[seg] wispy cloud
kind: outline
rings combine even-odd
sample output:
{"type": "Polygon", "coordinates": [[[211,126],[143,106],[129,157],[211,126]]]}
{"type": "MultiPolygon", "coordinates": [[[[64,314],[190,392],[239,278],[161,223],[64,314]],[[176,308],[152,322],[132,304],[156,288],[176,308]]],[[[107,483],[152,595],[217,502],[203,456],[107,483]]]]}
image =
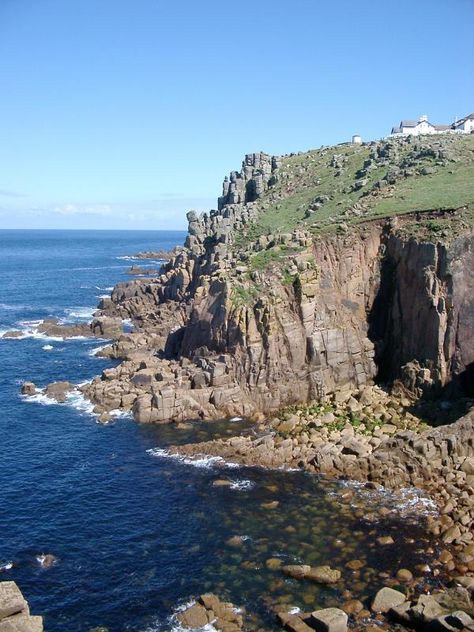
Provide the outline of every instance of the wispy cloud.
{"type": "Polygon", "coordinates": [[[23,198],[28,197],[28,194],[9,190],[5,189],[0,189],[0,196],[11,198],[23,198]]]}
{"type": "Polygon", "coordinates": [[[68,203],[63,205],[54,207],[52,212],[62,215],[70,216],[73,215],[91,215],[106,216],[111,214],[112,212],[111,206],[107,204],[89,204],[85,205],[68,203]]]}

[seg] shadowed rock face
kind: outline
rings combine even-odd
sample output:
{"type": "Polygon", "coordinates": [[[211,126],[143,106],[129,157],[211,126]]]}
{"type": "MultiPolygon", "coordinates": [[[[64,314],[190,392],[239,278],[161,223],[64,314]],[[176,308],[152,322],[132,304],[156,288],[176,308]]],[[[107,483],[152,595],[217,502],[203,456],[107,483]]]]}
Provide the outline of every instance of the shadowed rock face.
{"type": "Polygon", "coordinates": [[[373,325],[372,334],[380,339],[377,359],[380,369],[380,377],[389,381],[401,376],[401,367],[414,361],[419,362],[418,372],[404,371],[412,390],[419,387],[421,391],[433,386],[442,387],[467,370],[474,360],[474,256],[472,235],[459,239],[448,247],[439,243],[418,243],[414,240],[404,241],[398,235],[390,235],[387,241],[387,250],[381,266],[381,283],[371,316],[373,325]]]}

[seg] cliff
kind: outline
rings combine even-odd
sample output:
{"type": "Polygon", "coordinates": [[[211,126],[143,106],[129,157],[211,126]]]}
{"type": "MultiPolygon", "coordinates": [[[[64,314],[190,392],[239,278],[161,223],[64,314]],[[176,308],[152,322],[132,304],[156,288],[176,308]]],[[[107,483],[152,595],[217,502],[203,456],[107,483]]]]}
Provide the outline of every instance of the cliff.
{"type": "Polygon", "coordinates": [[[195,417],[207,418],[238,414],[267,413],[289,404],[324,398],[335,391],[354,389],[374,381],[397,382],[418,396],[471,388],[474,362],[473,247],[474,186],[473,175],[474,138],[445,137],[386,141],[360,146],[345,145],[297,155],[274,157],[261,153],[246,155],[241,172],[233,172],[224,183],[217,210],[204,215],[188,212],[189,227],[186,242],[163,268],[158,278],[120,283],[100,306],[103,316],[132,318],[136,331],[119,337],[107,353],[124,361],[82,389],[105,418],[111,409],[132,410],[138,422],[163,422],[195,417]]]}

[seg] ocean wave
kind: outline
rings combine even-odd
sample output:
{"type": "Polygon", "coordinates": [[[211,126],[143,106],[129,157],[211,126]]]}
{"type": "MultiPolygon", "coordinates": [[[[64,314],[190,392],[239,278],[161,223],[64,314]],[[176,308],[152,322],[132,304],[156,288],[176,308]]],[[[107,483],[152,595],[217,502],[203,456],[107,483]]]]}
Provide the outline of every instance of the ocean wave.
{"type": "Polygon", "coordinates": [[[13,563],[12,561],[8,561],[6,562],[0,562],[0,572],[3,571],[7,571],[12,569],[13,567],[13,563]]]}
{"type": "MultiPolygon", "coordinates": [[[[96,357],[99,352],[104,349],[110,346],[109,344],[105,344],[98,347],[96,347],[88,351],[88,355],[91,357],[96,357]]],[[[99,358],[102,359],[104,358],[99,358]]]]}
{"type": "Polygon", "coordinates": [[[74,319],[85,320],[83,319],[89,320],[93,318],[94,311],[98,311],[96,307],[84,306],[86,307],[80,306],[82,307],[74,307],[65,309],[67,316],[65,320],[74,319]]]}
{"type": "Polygon", "coordinates": [[[115,258],[118,260],[132,261],[139,260],[140,258],[135,256],[125,255],[123,256],[116,256],[115,258]]]}
{"type": "MultiPolygon", "coordinates": [[[[382,487],[382,486],[375,489],[367,488],[364,483],[356,481],[342,481],[339,485],[353,489],[364,502],[370,501],[370,504],[376,504],[387,507],[406,519],[413,519],[418,521],[420,517],[435,516],[439,513],[435,502],[422,490],[413,487],[409,488],[401,488],[395,491],[382,487]]],[[[330,492],[331,496],[337,493],[330,492]]],[[[354,508],[357,503],[353,503],[354,508]]]]}
{"type": "Polygon", "coordinates": [[[42,346],[42,349],[46,351],[50,351],[54,349],[55,348],[51,345],[47,344],[42,346]]]}
{"type": "Polygon", "coordinates": [[[192,599],[177,606],[171,616],[169,616],[165,622],[158,620],[143,630],[143,632],[162,632],[166,631],[171,632],[218,632],[218,630],[210,623],[198,628],[184,628],[177,619],[178,615],[186,610],[196,604],[196,600],[192,599]]]}
{"type": "Polygon", "coordinates": [[[169,458],[177,460],[187,465],[191,465],[195,467],[208,469],[218,464],[225,464],[225,460],[221,457],[217,456],[210,456],[188,457],[178,454],[174,454],[165,449],[159,448],[152,448],[147,450],[148,453],[153,456],[163,458],[169,458]]]}
{"type": "Polygon", "coordinates": [[[252,481],[248,479],[240,479],[242,480],[237,480],[233,481],[229,487],[233,490],[243,491],[247,491],[255,487],[255,483],[252,481]]]}
{"type": "Polygon", "coordinates": [[[93,403],[89,400],[85,398],[83,394],[76,388],[68,393],[66,393],[66,401],[62,402],[59,402],[55,399],[47,396],[45,392],[45,388],[37,388],[37,392],[33,395],[20,395],[22,400],[28,403],[34,403],[44,405],[70,406],[80,412],[94,417],[98,416],[93,411],[94,407],[93,403]]]}

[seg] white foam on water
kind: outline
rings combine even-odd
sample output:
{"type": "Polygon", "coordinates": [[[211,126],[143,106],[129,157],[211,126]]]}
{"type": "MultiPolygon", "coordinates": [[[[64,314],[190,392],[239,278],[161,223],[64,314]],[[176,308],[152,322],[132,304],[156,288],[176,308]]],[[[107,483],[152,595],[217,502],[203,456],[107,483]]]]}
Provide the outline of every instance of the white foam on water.
{"type": "MultiPolygon", "coordinates": [[[[88,351],[88,355],[91,357],[96,357],[99,352],[109,346],[110,345],[106,344],[98,347],[96,347],[88,351]]],[[[102,359],[104,358],[99,358],[102,359]]]]}
{"type": "Polygon", "coordinates": [[[242,417],[238,416],[234,416],[229,419],[229,422],[235,422],[242,421],[243,419],[242,417]]]}
{"type": "Polygon", "coordinates": [[[439,513],[435,502],[423,491],[414,487],[408,488],[402,488],[396,491],[391,490],[383,487],[373,489],[365,487],[365,484],[357,481],[343,481],[339,484],[344,487],[350,487],[360,494],[360,499],[370,499],[378,502],[381,506],[385,506],[393,510],[403,517],[417,520],[430,515],[435,516],[439,513]]]}
{"type": "Polygon", "coordinates": [[[157,448],[153,448],[146,451],[153,456],[163,458],[171,458],[180,461],[185,464],[200,468],[204,468],[208,469],[219,463],[220,464],[224,464],[225,462],[223,458],[218,456],[212,456],[188,457],[178,454],[174,454],[165,449],[157,448]]]}
{"type": "Polygon", "coordinates": [[[135,256],[125,255],[123,256],[118,256],[114,257],[118,260],[133,261],[140,259],[139,258],[135,256]]]}
{"type": "Polygon", "coordinates": [[[99,299],[110,298],[110,294],[108,292],[107,294],[103,294],[97,295],[98,300],[99,299]]]}
{"type": "Polygon", "coordinates": [[[121,409],[114,409],[108,412],[113,419],[133,419],[133,415],[131,411],[129,411],[121,409]]]}
{"type": "Polygon", "coordinates": [[[251,489],[255,487],[255,483],[252,481],[248,479],[240,479],[242,480],[237,480],[233,481],[229,487],[234,490],[242,491],[246,491],[251,489]]]}
{"type": "Polygon", "coordinates": [[[51,345],[47,344],[42,346],[42,349],[46,351],[50,351],[54,349],[55,348],[51,345]]]}
{"type": "Polygon", "coordinates": [[[69,308],[65,310],[68,319],[78,319],[82,320],[87,319],[93,319],[93,313],[98,310],[96,307],[84,306],[79,307],[75,307],[69,308]]]}
{"type": "Polygon", "coordinates": [[[93,413],[94,405],[90,400],[86,399],[82,393],[76,389],[66,394],[67,400],[65,403],[71,406],[75,409],[79,411],[95,417],[97,413],[93,413]]]}
{"type": "Polygon", "coordinates": [[[66,401],[60,402],[47,396],[44,388],[37,388],[37,393],[31,396],[22,394],[20,396],[22,400],[28,403],[34,403],[44,405],[70,406],[82,413],[88,414],[93,417],[97,417],[97,414],[93,412],[94,406],[92,402],[84,397],[81,391],[76,388],[66,394],[66,401]]]}
{"type": "Polygon", "coordinates": [[[28,403],[36,403],[42,405],[60,405],[56,400],[51,398],[44,394],[44,389],[37,389],[38,392],[35,394],[30,396],[21,394],[20,396],[22,400],[28,403]]]}
{"type": "Polygon", "coordinates": [[[12,569],[13,567],[13,562],[9,561],[8,562],[4,562],[0,563],[0,571],[7,571],[12,569]]]}
{"type": "Polygon", "coordinates": [[[288,614],[295,615],[293,614],[297,614],[301,612],[301,609],[298,607],[292,607],[288,612],[288,614]]]}

